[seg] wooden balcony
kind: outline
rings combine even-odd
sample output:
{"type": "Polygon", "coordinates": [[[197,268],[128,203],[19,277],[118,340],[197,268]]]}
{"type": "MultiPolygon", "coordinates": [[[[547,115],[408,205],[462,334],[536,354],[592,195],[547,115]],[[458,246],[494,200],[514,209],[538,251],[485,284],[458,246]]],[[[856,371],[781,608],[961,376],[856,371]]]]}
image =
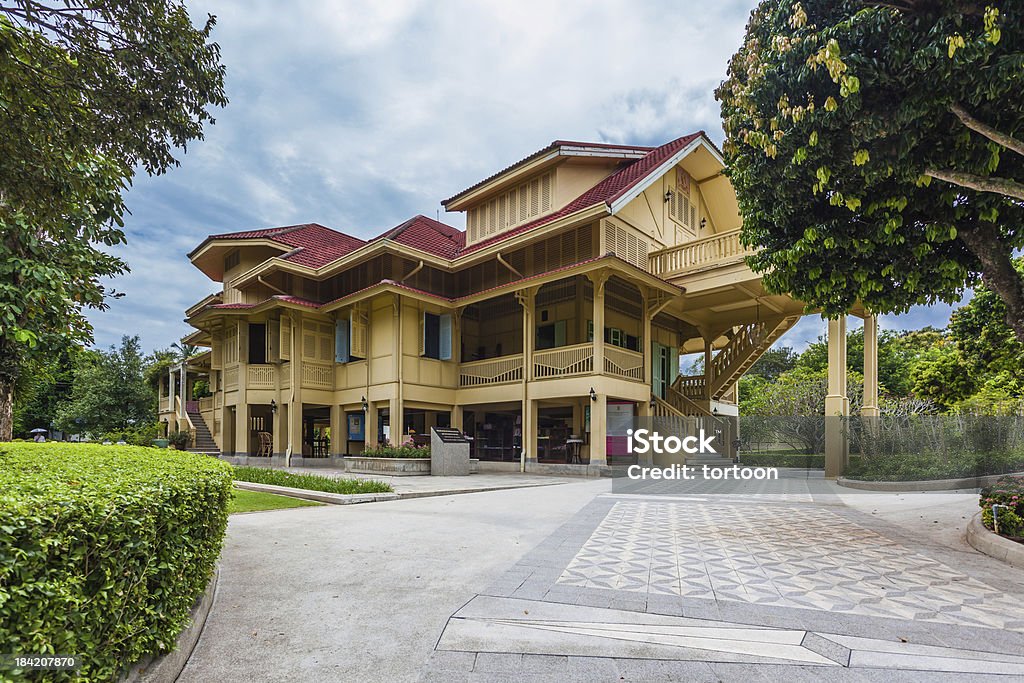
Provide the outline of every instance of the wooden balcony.
{"type": "Polygon", "coordinates": [[[635,381],[644,381],[644,361],[642,353],[637,352],[613,346],[606,345],[604,349],[604,374],[623,378],[635,381]]]}
{"type": "Polygon", "coordinates": [[[247,381],[246,388],[249,390],[271,390],[275,388],[276,374],[276,367],[273,365],[260,364],[262,365],[249,365],[247,368],[247,381]]]}
{"type": "Polygon", "coordinates": [[[523,376],[523,356],[515,355],[462,363],[460,367],[460,387],[466,387],[499,384],[521,381],[523,376]]]}
{"type": "Polygon", "coordinates": [[[560,347],[553,349],[535,352],[533,356],[534,374],[535,379],[554,378],[588,374],[593,373],[593,356],[594,348],[592,343],[587,343],[560,347]]]}
{"type": "Polygon", "coordinates": [[[667,279],[710,268],[739,263],[748,255],[754,252],[740,243],[740,229],[717,234],[651,253],[648,258],[651,272],[656,276],[667,279]]]}

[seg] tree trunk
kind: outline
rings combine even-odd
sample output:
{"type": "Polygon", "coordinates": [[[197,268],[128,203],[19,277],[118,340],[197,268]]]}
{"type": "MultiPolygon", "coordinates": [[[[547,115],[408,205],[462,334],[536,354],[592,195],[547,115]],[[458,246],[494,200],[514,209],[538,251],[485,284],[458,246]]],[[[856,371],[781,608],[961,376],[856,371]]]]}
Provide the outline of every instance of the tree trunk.
{"type": "Polygon", "coordinates": [[[14,384],[13,380],[0,374],[0,442],[5,442],[10,441],[13,437],[13,394],[14,384]]]}
{"type": "Polygon", "coordinates": [[[1005,320],[1020,341],[1024,342],[1024,279],[1014,266],[1011,251],[1006,244],[1002,242],[996,228],[973,226],[959,230],[959,237],[981,263],[982,277],[984,284],[1001,298],[1007,309],[1005,320]]]}

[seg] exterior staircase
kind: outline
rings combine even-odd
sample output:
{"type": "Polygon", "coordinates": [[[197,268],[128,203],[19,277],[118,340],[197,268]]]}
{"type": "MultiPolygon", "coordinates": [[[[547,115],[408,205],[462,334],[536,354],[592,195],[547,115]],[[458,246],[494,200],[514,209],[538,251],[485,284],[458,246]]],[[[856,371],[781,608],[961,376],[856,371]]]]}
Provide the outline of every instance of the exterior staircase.
{"type": "MultiPolygon", "coordinates": [[[[668,401],[652,395],[653,405],[652,415],[657,419],[657,424],[666,426],[676,435],[697,435],[702,428],[709,434],[721,428],[725,434],[729,434],[727,420],[712,415],[676,391],[670,389],[667,393],[668,401]],[[684,400],[680,408],[675,407],[674,402],[680,397],[684,400]]],[[[731,467],[733,463],[731,459],[721,454],[696,454],[686,456],[684,460],[686,465],[700,468],[704,465],[711,467],[731,467]]]]}
{"type": "Polygon", "coordinates": [[[214,440],[210,431],[197,406],[189,405],[187,409],[187,415],[193,427],[193,446],[187,450],[191,452],[199,453],[216,456],[220,455],[220,449],[214,440]]]}
{"type": "Polygon", "coordinates": [[[712,400],[719,400],[761,356],[771,345],[800,320],[801,316],[790,316],[738,326],[729,343],[712,360],[712,378],[708,394],[712,400]]]}

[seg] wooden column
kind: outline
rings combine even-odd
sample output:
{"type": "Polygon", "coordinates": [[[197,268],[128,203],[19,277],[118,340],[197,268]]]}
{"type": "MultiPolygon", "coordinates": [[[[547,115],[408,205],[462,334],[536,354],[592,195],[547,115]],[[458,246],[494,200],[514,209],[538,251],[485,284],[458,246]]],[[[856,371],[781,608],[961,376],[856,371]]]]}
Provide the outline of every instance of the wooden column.
{"type": "Polygon", "coordinates": [[[338,456],[344,455],[347,450],[345,416],[342,405],[330,405],[330,441],[329,456],[339,455],[338,456]]]}
{"type": "Polygon", "coordinates": [[[389,403],[390,441],[393,446],[400,446],[406,439],[406,434],[404,428],[403,401],[399,398],[392,398],[389,403]]]}
{"type": "Polygon", "coordinates": [[[292,314],[291,337],[291,358],[289,365],[291,386],[289,391],[288,426],[288,440],[287,455],[285,465],[289,467],[291,457],[303,457],[303,393],[302,389],[303,379],[303,342],[302,317],[298,314],[292,314]]]}
{"type": "Polygon", "coordinates": [[[651,388],[653,383],[652,364],[653,343],[652,334],[653,311],[651,295],[648,293],[644,298],[642,309],[643,323],[641,339],[641,350],[643,354],[643,374],[644,380],[651,388]]]}
{"type": "Polygon", "coordinates": [[[531,410],[531,402],[529,398],[529,384],[533,376],[533,357],[535,342],[535,302],[537,287],[516,292],[516,297],[523,310],[522,326],[523,340],[523,365],[521,389],[521,400],[522,440],[520,456],[520,471],[525,471],[527,462],[536,462],[536,409],[531,410]],[[531,411],[535,418],[531,421],[531,411]]]}
{"type": "Polygon", "coordinates": [[[247,404],[241,403],[236,406],[235,413],[235,439],[234,450],[236,455],[247,455],[251,454],[250,447],[249,413],[247,404]]]}
{"type": "Polygon", "coordinates": [[[828,320],[828,392],[825,399],[825,478],[836,478],[842,474],[848,462],[849,447],[844,418],[849,415],[849,400],[847,394],[846,361],[847,346],[846,341],[846,321],[845,316],[836,320],[828,320]]]}
{"type": "Polygon", "coordinates": [[[594,294],[593,301],[593,325],[594,331],[593,374],[600,375],[604,373],[605,333],[605,285],[608,279],[607,273],[599,272],[590,276],[593,283],[594,294]]]}

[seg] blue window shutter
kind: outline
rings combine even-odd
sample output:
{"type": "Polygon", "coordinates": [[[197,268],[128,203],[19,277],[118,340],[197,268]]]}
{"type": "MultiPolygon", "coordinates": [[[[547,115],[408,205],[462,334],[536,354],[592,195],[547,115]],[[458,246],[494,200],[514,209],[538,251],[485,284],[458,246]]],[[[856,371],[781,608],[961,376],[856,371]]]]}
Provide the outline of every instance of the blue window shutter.
{"type": "Polygon", "coordinates": [[[336,362],[341,363],[347,363],[350,359],[350,320],[346,318],[337,320],[336,325],[336,362]]]}
{"type": "Polygon", "coordinates": [[[439,335],[439,356],[441,360],[450,360],[452,356],[452,318],[450,314],[443,314],[440,316],[439,335]]]}

